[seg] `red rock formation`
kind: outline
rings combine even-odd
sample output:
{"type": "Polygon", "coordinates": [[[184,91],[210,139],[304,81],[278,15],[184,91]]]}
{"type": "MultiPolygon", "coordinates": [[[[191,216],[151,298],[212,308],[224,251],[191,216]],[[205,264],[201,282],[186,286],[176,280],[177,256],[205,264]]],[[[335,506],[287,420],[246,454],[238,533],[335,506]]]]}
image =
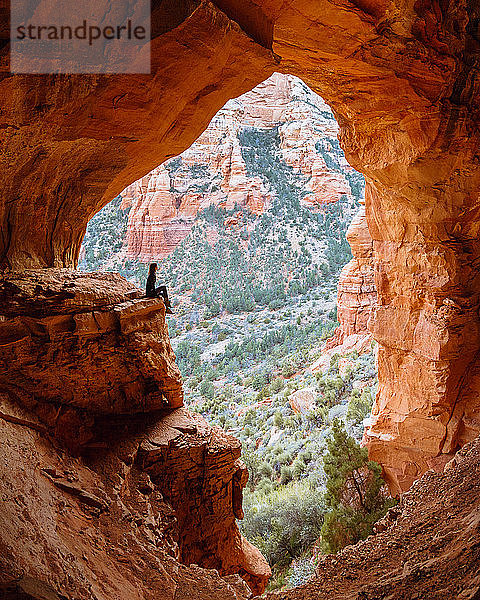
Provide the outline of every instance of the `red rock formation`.
{"type": "Polygon", "coordinates": [[[290,406],[295,414],[305,414],[315,408],[316,404],[316,398],[317,394],[314,389],[307,388],[303,388],[305,389],[300,389],[291,394],[288,398],[290,406]]]}
{"type": "Polygon", "coordinates": [[[119,276],[111,273],[86,274],[74,271],[49,269],[41,271],[26,271],[5,277],[0,284],[2,319],[0,323],[0,382],[2,389],[11,390],[26,407],[41,402],[40,410],[55,414],[56,425],[62,430],[72,415],[71,408],[92,413],[125,413],[154,410],[165,406],[178,407],[183,403],[181,378],[169,340],[163,300],[142,298],[143,293],[119,276]]]}
{"type": "Polygon", "coordinates": [[[333,337],[327,341],[326,351],[344,344],[346,348],[369,348],[371,336],[367,327],[376,303],[376,292],[374,276],[373,247],[373,242],[369,232],[365,214],[365,208],[361,207],[351,224],[347,232],[347,239],[351,247],[353,256],[352,260],[343,268],[339,278],[337,302],[337,315],[340,325],[335,332],[333,337]]]}
{"type": "Polygon", "coordinates": [[[178,155],[198,137],[215,113],[231,98],[246,92],[272,73],[277,62],[270,49],[259,44],[255,33],[246,34],[237,24],[207,0],[180,1],[173,4],[155,2],[152,11],[152,75],[134,75],[14,76],[8,72],[8,27],[0,29],[0,83],[2,102],[0,115],[2,138],[0,158],[0,174],[3,192],[0,207],[1,228],[5,235],[0,236],[0,268],[71,267],[75,265],[87,223],[96,212],[130,184],[170,157],[178,155]],[[70,172],[67,179],[62,178],[65,171],[70,172]]]}
{"type": "Polygon", "coordinates": [[[54,269],[12,275],[2,281],[1,359],[4,366],[0,399],[0,427],[3,440],[0,461],[10,467],[0,474],[0,487],[5,508],[0,516],[0,585],[35,598],[50,596],[97,598],[179,598],[178,587],[191,580],[195,595],[210,580],[212,591],[232,600],[249,595],[237,578],[228,584],[216,573],[180,567],[194,563],[226,575],[239,574],[257,594],[263,592],[271,571],[259,551],[241,537],[235,520],[242,517],[242,490],[249,476],[240,459],[240,443],[182,408],[171,409],[182,404],[181,378],[169,343],[163,301],[138,298],[142,293],[116,274],[90,274],[54,269]],[[18,538],[25,542],[17,548],[18,538]]]}
{"type": "Polygon", "coordinates": [[[259,551],[240,535],[235,519],[243,519],[242,491],[248,479],[248,471],[240,460],[241,442],[218,429],[209,427],[202,417],[190,414],[184,409],[164,419],[139,448],[139,464],[174,507],[180,533],[179,546],[181,562],[185,564],[200,564],[204,567],[213,568],[224,574],[239,573],[257,595],[263,592],[270,576],[271,571],[259,551]],[[198,488],[203,490],[199,501],[198,488]]]}
{"type": "MultiPolygon", "coordinates": [[[[301,77],[332,106],[341,126],[341,142],[350,163],[367,177],[366,212],[374,249],[378,302],[372,331],[379,344],[379,392],[368,438],[371,456],[383,463],[393,489],[404,489],[432,463],[441,462],[480,430],[478,419],[480,331],[478,191],[480,187],[479,128],[478,3],[463,1],[340,0],[334,3],[299,0],[252,2],[194,0],[153,4],[152,75],[140,76],[13,76],[7,72],[9,27],[2,22],[0,57],[1,122],[0,171],[2,190],[0,198],[0,265],[7,268],[74,267],[88,219],[129,184],[190,145],[225,101],[246,91],[278,69],[301,77]]],[[[85,550],[112,543],[87,529],[91,522],[83,518],[84,529],[62,545],[53,526],[43,544],[36,542],[29,560],[42,562],[28,576],[12,566],[3,570],[12,586],[17,578],[33,597],[52,596],[49,588],[65,589],[78,563],[72,550],[82,546],[82,536],[89,535],[85,550]]],[[[98,597],[140,597],[141,579],[157,581],[160,566],[150,555],[131,553],[114,545],[107,557],[64,593],[65,597],[88,597],[92,585],[98,597]],[[119,556],[126,563],[112,571],[104,566],[119,556]],[[97,590],[121,582],[119,593],[97,590]],[[133,586],[121,573],[131,564],[133,586]]],[[[462,565],[474,535],[475,513],[464,513],[468,499],[476,500],[475,483],[469,476],[479,466],[474,462],[462,474],[471,485],[468,498],[450,496],[448,487],[442,488],[449,501],[447,511],[461,515],[461,528],[445,530],[450,539],[467,534],[453,550],[446,538],[436,538],[426,545],[420,521],[407,535],[422,534],[422,548],[444,549],[441,559],[448,563],[448,579],[438,580],[438,589],[447,589],[447,597],[478,588],[478,555],[473,573],[462,565]],[[459,585],[450,594],[448,580],[459,585]]],[[[30,513],[50,526],[56,517],[44,518],[37,504],[17,509],[30,495],[30,480],[20,469],[12,489],[12,469],[4,488],[9,491],[7,526],[14,528],[8,553],[30,554],[24,535],[36,535],[35,529],[21,525],[30,513]]],[[[406,554],[396,574],[409,580],[402,597],[418,595],[418,577],[406,554]]],[[[20,447],[14,463],[32,472],[44,447],[31,443],[28,450],[20,447]]],[[[187,576],[176,579],[180,594],[201,593],[187,576]]],[[[8,429],[2,449],[17,447],[16,430],[8,429]]],[[[45,508],[63,500],[45,491],[47,480],[37,498],[47,497],[45,508]]],[[[369,569],[362,565],[362,577],[372,574],[378,583],[378,561],[369,569]]],[[[423,580],[428,587],[431,564],[420,561],[423,580]]],[[[384,595],[398,590],[398,577],[392,580],[384,595]]],[[[0,12],[6,21],[6,6],[0,12]]]]}
{"type": "MultiPolygon", "coordinates": [[[[329,169],[315,146],[319,141],[327,145],[337,136],[338,127],[328,107],[321,98],[309,92],[297,78],[276,73],[251,91],[227,103],[215,116],[206,130],[191,147],[180,155],[181,167],[177,158],[158,167],[122,192],[122,207],[131,206],[125,244],[125,257],[146,262],[167,257],[189,232],[198,211],[212,204],[231,210],[237,205],[246,208],[255,214],[261,214],[272,199],[272,194],[259,177],[248,174],[237,134],[245,127],[268,129],[278,126],[281,143],[279,149],[282,159],[297,172],[307,176],[304,203],[314,208],[322,204],[336,201],[344,194],[350,195],[351,190],[342,173],[329,169]]],[[[339,152],[338,157],[346,170],[351,169],[339,152]]]]}
{"type": "Polygon", "coordinates": [[[197,563],[211,562],[214,551],[218,570],[225,575],[238,569],[255,590],[261,592],[270,570],[258,551],[243,542],[235,522],[234,506],[244,480],[236,476],[239,466],[235,456],[239,454],[238,443],[184,411],[98,418],[94,427],[95,437],[79,456],[73,457],[49,440],[55,425],[41,423],[33,414],[21,408],[5,394],[0,394],[0,427],[2,439],[10,442],[0,444],[0,460],[10,468],[1,470],[2,510],[0,514],[0,588],[6,598],[40,599],[48,597],[141,600],[190,598],[201,599],[244,600],[252,595],[238,575],[220,576],[217,571],[184,566],[181,554],[189,540],[194,543],[197,563]],[[175,473],[189,483],[189,497],[179,499],[203,514],[216,523],[216,537],[199,523],[187,530],[181,506],[172,503],[179,500],[161,476],[172,474],[171,467],[191,469],[175,473]],[[144,471],[145,456],[153,457],[151,449],[161,452],[165,438],[177,440],[168,452],[171,462],[158,460],[144,471]],[[190,453],[198,458],[207,457],[207,470],[181,460],[190,453]],[[222,546],[218,540],[228,540],[231,544],[222,546]]]}

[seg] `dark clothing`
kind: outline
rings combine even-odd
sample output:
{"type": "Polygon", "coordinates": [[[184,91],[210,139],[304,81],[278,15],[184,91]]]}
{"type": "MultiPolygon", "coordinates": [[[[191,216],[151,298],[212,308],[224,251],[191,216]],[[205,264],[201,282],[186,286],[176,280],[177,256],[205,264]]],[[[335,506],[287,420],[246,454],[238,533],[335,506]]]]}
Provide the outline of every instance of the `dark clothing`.
{"type": "Polygon", "coordinates": [[[155,286],[156,281],[156,277],[155,274],[152,274],[148,276],[146,286],[146,296],[152,298],[157,297],[155,286]]]}
{"type": "Polygon", "coordinates": [[[167,289],[165,285],[163,285],[156,288],[155,289],[156,297],[162,297],[164,301],[166,307],[170,307],[170,302],[168,296],[167,289]]]}
{"type": "Polygon", "coordinates": [[[155,274],[148,275],[146,286],[146,296],[150,298],[161,297],[163,298],[166,307],[170,307],[170,302],[168,296],[166,285],[162,285],[158,287],[155,287],[156,282],[156,278],[155,274]]]}

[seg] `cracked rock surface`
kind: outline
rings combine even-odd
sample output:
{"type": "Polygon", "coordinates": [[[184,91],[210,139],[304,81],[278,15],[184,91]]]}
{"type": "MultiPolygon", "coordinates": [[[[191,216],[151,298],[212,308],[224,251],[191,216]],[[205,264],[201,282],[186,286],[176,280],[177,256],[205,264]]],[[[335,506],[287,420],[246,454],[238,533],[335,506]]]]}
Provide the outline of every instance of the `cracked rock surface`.
{"type": "Polygon", "coordinates": [[[240,443],[182,407],[182,382],[168,336],[163,300],[143,298],[143,293],[115,273],[92,274],[53,268],[12,274],[1,281],[0,358],[2,362],[0,396],[0,590],[6,598],[88,600],[206,599],[242,600],[263,591],[271,572],[261,553],[241,537],[235,518],[241,518],[242,490],[247,480],[247,471],[240,459],[240,443]]]}

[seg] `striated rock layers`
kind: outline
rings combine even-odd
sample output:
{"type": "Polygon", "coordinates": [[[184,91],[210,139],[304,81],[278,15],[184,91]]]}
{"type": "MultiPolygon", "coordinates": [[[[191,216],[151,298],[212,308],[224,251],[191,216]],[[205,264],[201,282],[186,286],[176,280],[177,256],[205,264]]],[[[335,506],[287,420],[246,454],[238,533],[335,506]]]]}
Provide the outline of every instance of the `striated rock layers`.
{"type": "Polygon", "coordinates": [[[342,170],[329,168],[325,160],[332,159],[345,171],[352,170],[336,143],[338,126],[329,108],[321,98],[312,92],[296,77],[276,73],[251,91],[227,103],[215,116],[205,131],[192,146],[177,158],[168,161],[122,191],[122,208],[131,207],[125,242],[125,257],[146,262],[167,256],[190,231],[197,212],[213,204],[231,210],[236,206],[245,207],[254,214],[261,214],[272,198],[272,193],[259,176],[250,173],[242,154],[239,133],[248,128],[267,129],[277,127],[280,141],[278,149],[279,157],[305,179],[305,194],[302,201],[314,210],[326,203],[337,201],[343,195],[352,193],[342,170]]]}
{"type": "Polygon", "coordinates": [[[1,460],[0,483],[2,506],[0,513],[0,588],[7,598],[163,599],[194,598],[237,600],[252,595],[245,583],[257,594],[263,591],[271,571],[259,551],[241,537],[235,520],[242,517],[242,491],[249,475],[240,459],[240,443],[181,407],[181,380],[169,342],[162,301],[138,298],[140,292],[116,274],[84,274],[66,270],[45,270],[13,275],[2,282],[3,315],[0,347],[3,367],[0,397],[1,460]],[[184,567],[193,563],[212,570],[184,567]]]}
{"type": "Polygon", "coordinates": [[[226,573],[239,573],[257,595],[263,592],[271,574],[270,568],[259,551],[240,535],[235,519],[243,519],[242,492],[248,479],[248,470],[240,460],[241,446],[239,441],[216,428],[211,428],[201,416],[190,414],[185,409],[181,414],[177,411],[163,419],[152,431],[139,447],[138,456],[141,467],[152,479],[174,508],[180,534],[179,539],[180,561],[185,564],[197,564],[226,573]]]}
{"type": "MultiPolygon", "coordinates": [[[[117,275],[109,273],[87,274],[75,271],[51,270],[28,271],[4,277],[0,283],[1,318],[0,323],[0,387],[18,397],[22,404],[30,407],[36,404],[48,420],[53,419],[62,436],[70,426],[83,428],[83,413],[126,413],[155,410],[166,406],[177,407],[183,404],[181,377],[170,342],[164,317],[165,309],[162,300],[142,298],[142,292],[117,275]]],[[[76,432],[77,442],[81,436],[76,432]]]]}
{"type": "Polygon", "coordinates": [[[364,348],[370,348],[371,335],[368,329],[368,325],[374,309],[376,301],[375,275],[373,257],[373,242],[368,229],[364,207],[362,206],[349,227],[347,237],[353,256],[352,260],[343,268],[339,278],[337,301],[337,314],[340,325],[336,330],[333,337],[328,340],[326,346],[327,351],[340,346],[346,351],[353,349],[360,351],[364,348]]]}

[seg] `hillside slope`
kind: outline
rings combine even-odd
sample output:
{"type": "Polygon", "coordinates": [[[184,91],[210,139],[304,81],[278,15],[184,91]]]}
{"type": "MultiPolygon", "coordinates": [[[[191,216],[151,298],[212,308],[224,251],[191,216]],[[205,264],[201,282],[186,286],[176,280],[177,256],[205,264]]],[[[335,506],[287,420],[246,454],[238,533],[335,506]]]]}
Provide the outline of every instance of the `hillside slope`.
{"type": "Polygon", "coordinates": [[[379,533],[356,545],[347,548],[337,555],[325,557],[318,565],[316,575],[308,584],[293,590],[267,595],[268,600],[438,600],[475,600],[480,597],[480,504],[480,481],[478,475],[480,468],[480,438],[460,450],[441,474],[429,471],[403,495],[399,506],[393,508],[376,527],[379,533]]]}
{"type": "MultiPolygon", "coordinates": [[[[179,157],[171,160],[131,186],[91,221],[84,244],[84,268],[116,269],[141,286],[146,278],[147,261],[159,261],[158,282],[167,283],[175,312],[168,320],[170,338],[183,376],[186,405],[238,438],[251,476],[245,496],[245,517],[241,532],[262,550],[275,571],[274,585],[282,585],[293,559],[311,555],[323,518],[322,492],[324,481],[322,458],[333,419],[342,418],[350,431],[359,441],[376,391],[375,348],[364,334],[360,358],[352,346],[346,356],[324,355],[327,340],[336,328],[336,295],[341,270],[353,256],[345,234],[363,199],[363,177],[348,166],[336,140],[337,124],[325,103],[296,78],[276,75],[250,92],[226,105],[195,144],[179,157]],[[308,534],[294,530],[291,537],[301,537],[285,553],[274,533],[273,522],[283,517],[284,507],[293,503],[305,522],[299,528],[311,528],[308,534]]],[[[375,298],[369,287],[365,296],[355,278],[357,266],[347,274],[354,288],[351,295],[370,304],[375,298]]],[[[365,334],[366,317],[343,333],[365,334]]]]}

